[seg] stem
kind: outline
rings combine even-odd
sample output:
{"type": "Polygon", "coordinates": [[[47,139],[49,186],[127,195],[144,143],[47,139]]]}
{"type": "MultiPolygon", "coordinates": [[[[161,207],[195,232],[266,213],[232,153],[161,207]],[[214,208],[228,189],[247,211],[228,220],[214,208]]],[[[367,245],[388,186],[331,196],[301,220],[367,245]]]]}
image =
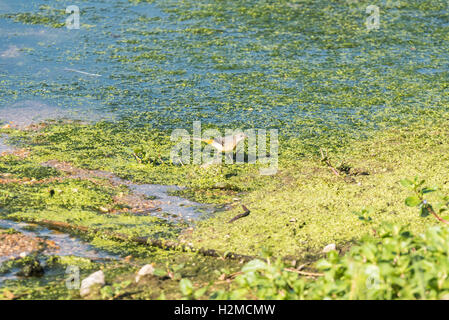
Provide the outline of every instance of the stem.
{"type": "Polygon", "coordinates": [[[322,149],[320,149],[321,155],[321,161],[327,165],[336,176],[340,176],[340,173],[334,168],[330,162],[330,161],[328,157],[327,152],[326,150],[326,155],[324,154],[322,149]]]}
{"type": "Polygon", "coordinates": [[[436,219],[443,223],[448,224],[449,224],[449,222],[442,218],[438,215],[436,213],[434,210],[431,205],[426,205],[427,210],[433,215],[434,215],[436,219]]]}
{"type": "Polygon", "coordinates": [[[301,271],[296,269],[290,268],[285,268],[284,270],[289,272],[293,272],[298,274],[307,276],[316,277],[324,276],[324,274],[322,273],[316,273],[301,271]]]}

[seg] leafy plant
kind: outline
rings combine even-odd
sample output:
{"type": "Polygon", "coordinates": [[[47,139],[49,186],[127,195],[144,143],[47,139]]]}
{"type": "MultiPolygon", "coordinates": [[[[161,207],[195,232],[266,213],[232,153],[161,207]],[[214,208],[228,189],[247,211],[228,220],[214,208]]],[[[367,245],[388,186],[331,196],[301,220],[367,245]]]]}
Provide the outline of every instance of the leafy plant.
{"type": "Polygon", "coordinates": [[[407,228],[384,223],[377,231],[376,236],[365,236],[359,245],[354,246],[346,255],[340,256],[337,251],[329,252],[326,258],[318,261],[313,267],[323,273],[311,273],[289,268],[280,258],[271,263],[269,258],[265,260],[258,259],[247,262],[228,290],[219,290],[206,296],[207,288],[201,288],[205,295],[200,297],[201,291],[193,289],[193,284],[188,280],[182,279],[180,284],[182,294],[189,299],[207,298],[212,299],[399,299],[449,299],[449,252],[446,247],[449,240],[449,228],[438,226],[429,227],[423,234],[413,235],[407,228]]]}
{"type": "Polygon", "coordinates": [[[404,179],[400,181],[403,186],[411,190],[414,194],[410,196],[405,199],[405,204],[410,207],[417,207],[420,209],[420,213],[422,217],[426,217],[431,214],[437,219],[445,224],[449,224],[449,222],[441,217],[440,215],[448,210],[449,198],[448,196],[441,197],[441,202],[434,207],[438,208],[435,210],[425,197],[425,195],[439,190],[435,187],[428,187],[424,186],[425,180],[421,180],[416,177],[415,176],[414,180],[404,179]]]}
{"type": "Polygon", "coordinates": [[[105,286],[100,290],[101,296],[104,299],[114,299],[121,295],[126,291],[124,291],[132,282],[128,280],[121,282],[112,284],[112,285],[105,286]]]}
{"type": "Polygon", "coordinates": [[[366,223],[372,223],[372,218],[371,216],[373,212],[373,209],[371,208],[364,208],[359,212],[353,212],[354,214],[358,216],[359,220],[360,220],[366,223]]]}

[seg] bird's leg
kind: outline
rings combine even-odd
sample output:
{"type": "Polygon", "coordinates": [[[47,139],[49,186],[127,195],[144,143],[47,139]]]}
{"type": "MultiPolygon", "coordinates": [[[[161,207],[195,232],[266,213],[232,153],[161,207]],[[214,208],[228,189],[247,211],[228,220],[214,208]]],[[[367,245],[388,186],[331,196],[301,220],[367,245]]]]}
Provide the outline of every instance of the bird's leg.
{"type": "Polygon", "coordinates": [[[228,164],[233,164],[234,163],[233,154],[225,153],[225,155],[231,162],[228,164]]]}

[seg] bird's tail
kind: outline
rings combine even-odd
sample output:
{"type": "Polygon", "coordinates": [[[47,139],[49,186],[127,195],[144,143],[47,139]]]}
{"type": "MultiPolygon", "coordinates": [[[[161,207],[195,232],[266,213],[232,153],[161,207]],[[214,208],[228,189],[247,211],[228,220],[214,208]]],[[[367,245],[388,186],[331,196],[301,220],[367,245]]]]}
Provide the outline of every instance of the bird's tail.
{"type": "Polygon", "coordinates": [[[192,137],[192,139],[197,141],[201,141],[205,143],[210,144],[213,142],[213,139],[205,139],[194,137],[192,137]]]}

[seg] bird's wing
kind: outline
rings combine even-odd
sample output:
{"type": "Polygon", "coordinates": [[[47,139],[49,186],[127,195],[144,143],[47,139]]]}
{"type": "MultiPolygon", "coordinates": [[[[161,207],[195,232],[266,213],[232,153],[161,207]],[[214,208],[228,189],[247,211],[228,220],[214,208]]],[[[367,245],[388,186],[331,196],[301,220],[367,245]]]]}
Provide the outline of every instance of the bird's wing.
{"type": "Polygon", "coordinates": [[[215,140],[214,141],[223,146],[224,146],[227,141],[227,137],[217,137],[213,139],[215,140]]]}

